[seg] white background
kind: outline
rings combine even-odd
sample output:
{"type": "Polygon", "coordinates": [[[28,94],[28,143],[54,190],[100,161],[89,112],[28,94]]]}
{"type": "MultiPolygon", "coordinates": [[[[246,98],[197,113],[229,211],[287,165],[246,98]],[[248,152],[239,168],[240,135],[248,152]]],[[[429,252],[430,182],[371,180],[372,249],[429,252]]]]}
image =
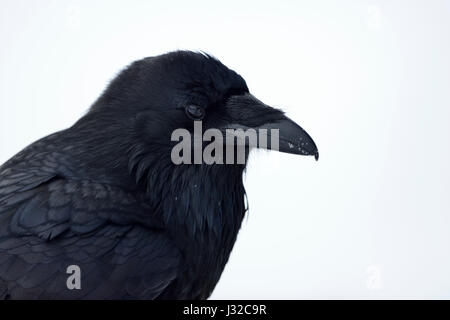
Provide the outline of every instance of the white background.
{"type": "Polygon", "coordinates": [[[282,108],[312,135],[320,149],[320,160],[284,154],[258,152],[252,156],[245,179],[250,203],[250,211],[229,262],[212,298],[450,298],[450,169],[450,93],[450,1],[430,1],[228,1],[222,5],[213,2],[127,1],[10,1],[0,0],[0,164],[34,140],[71,125],[83,114],[117,72],[133,60],[177,49],[203,50],[214,55],[245,78],[252,93],[265,102],[282,108]]]}

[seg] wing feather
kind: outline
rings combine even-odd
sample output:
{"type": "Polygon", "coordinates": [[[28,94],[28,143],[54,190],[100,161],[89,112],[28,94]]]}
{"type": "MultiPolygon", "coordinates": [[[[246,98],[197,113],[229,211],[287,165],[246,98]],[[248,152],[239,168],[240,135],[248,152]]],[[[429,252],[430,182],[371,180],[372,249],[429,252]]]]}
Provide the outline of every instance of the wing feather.
{"type": "Polygon", "coordinates": [[[58,170],[58,155],[48,150],[48,146],[39,142],[37,146],[29,147],[0,168],[0,298],[42,299],[57,299],[156,298],[176,279],[181,259],[179,251],[164,232],[154,222],[154,227],[148,207],[143,207],[141,202],[132,194],[113,186],[65,177],[58,170]],[[68,276],[67,267],[71,265],[78,265],[81,270],[81,290],[68,290],[66,283],[68,276]]]}

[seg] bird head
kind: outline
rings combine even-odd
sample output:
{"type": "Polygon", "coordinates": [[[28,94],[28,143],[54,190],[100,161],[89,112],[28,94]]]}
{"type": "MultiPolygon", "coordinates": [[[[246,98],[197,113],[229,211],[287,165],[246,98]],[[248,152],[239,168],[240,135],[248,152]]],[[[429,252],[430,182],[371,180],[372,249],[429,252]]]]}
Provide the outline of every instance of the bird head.
{"type": "MultiPolygon", "coordinates": [[[[264,144],[260,143],[261,136],[257,134],[257,143],[250,146],[248,141],[243,139],[247,147],[273,148],[272,137],[277,139],[276,151],[302,155],[311,155],[318,159],[318,150],[312,138],[296,123],[290,119],[279,109],[266,105],[251,94],[244,79],[234,71],[228,68],[215,58],[203,53],[184,51],[177,51],[158,56],[146,58],[132,63],[115,78],[91,109],[91,113],[105,113],[112,114],[124,123],[133,123],[134,138],[141,142],[132,150],[136,154],[151,153],[161,159],[170,155],[174,147],[173,132],[179,128],[194,135],[195,123],[201,122],[201,134],[210,129],[216,129],[225,134],[223,144],[225,148],[230,140],[226,139],[227,134],[236,136],[237,129],[247,130],[252,129],[259,133],[264,129],[266,133],[265,137],[271,142],[264,144]]],[[[203,140],[201,148],[206,147],[203,140]]]]}

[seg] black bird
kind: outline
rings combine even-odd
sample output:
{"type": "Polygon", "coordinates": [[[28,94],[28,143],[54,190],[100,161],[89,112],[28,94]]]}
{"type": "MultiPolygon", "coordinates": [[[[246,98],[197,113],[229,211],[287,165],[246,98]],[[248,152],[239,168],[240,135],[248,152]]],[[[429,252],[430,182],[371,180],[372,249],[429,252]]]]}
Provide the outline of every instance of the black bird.
{"type": "Polygon", "coordinates": [[[205,299],[210,296],[227,262],[246,211],[245,194],[242,177],[246,164],[174,164],[171,158],[171,133],[179,127],[192,131],[194,120],[202,120],[203,128],[279,128],[279,151],[318,157],[316,145],[307,133],[279,110],[267,106],[251,95],[243,78],[208,54],[179,51],[136,61],[123,70],[111,83],[86,114],[71,127],[48,136],[30,145],[0,167],[0,298],[7,299],[205,299]],[[68,266],[79,266],[79,287],[68,287],[68,266]]]}

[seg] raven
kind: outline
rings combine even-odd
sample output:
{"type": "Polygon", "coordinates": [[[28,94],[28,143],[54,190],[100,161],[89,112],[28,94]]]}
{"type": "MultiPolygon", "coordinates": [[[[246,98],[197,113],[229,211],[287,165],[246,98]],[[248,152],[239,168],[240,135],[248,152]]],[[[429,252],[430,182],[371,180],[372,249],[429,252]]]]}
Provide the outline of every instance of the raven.
{"type": "Polygon", "coordinates": [[[174,164],[171,158],[171,132],[180,127],[192,132],[195,121],[202,121],[204,128],[279,128],[279,151],[318,157],[317,147],[311,137],[280,110],[267,106],[252,96],[243,78],[211,55],[188,51],[177,51],[135,61],[118,74],[86,113],[71,127],[38,140],[20,152],[0,167],[0,299],[205,299],[210,296],[226,264],[247,210],[242,177],[246,164],[174,164]]]}

